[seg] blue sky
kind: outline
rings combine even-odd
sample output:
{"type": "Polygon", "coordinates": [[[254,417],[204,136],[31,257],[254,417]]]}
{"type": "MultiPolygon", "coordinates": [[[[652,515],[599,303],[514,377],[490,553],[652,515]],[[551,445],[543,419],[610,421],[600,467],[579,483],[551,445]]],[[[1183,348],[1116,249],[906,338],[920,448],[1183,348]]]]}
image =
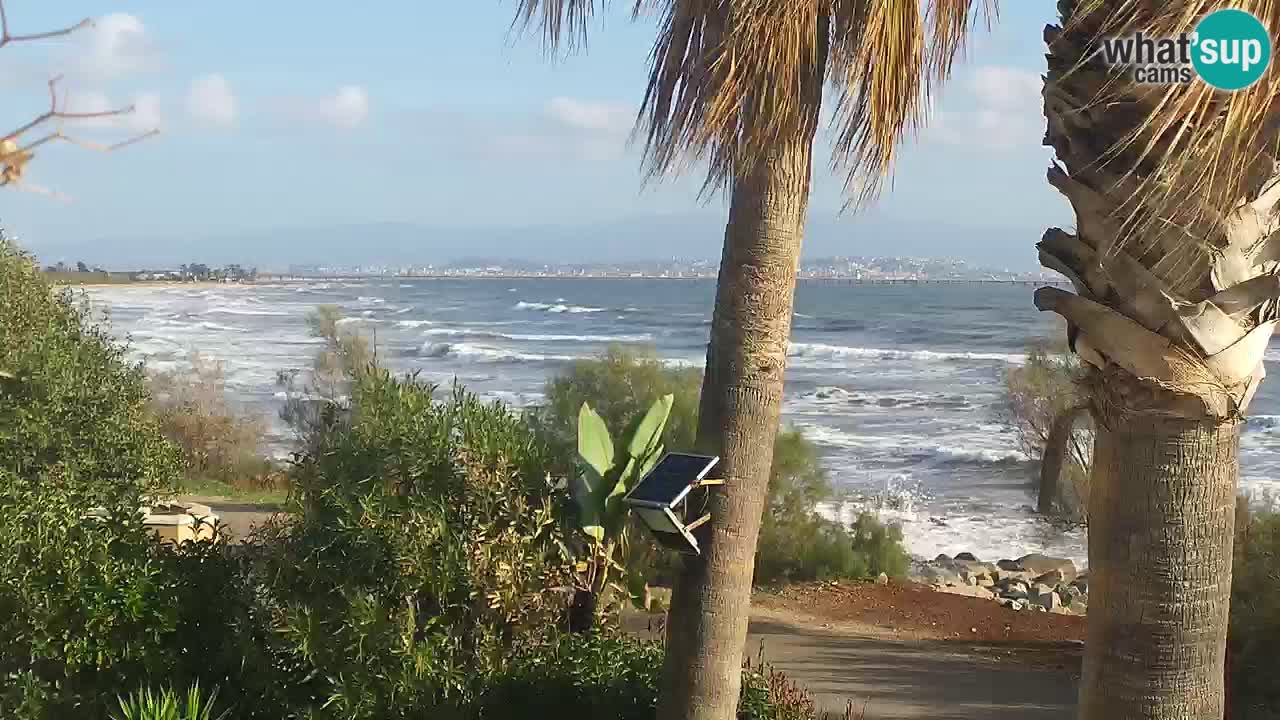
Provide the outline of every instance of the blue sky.
{"type": "MultiPolygon", "coordinates": [[[[621,3],[596,26],[588,52],[552,63],[542,56],[537,39],[508,33],[515,1],[423,2],[387,0],[374,4],[278,2],[108,2],[9,0],[5,3],[13,33],[47,30],[93,15],[98,24],[68,39],[0,48],[0,81],[6,94],[3,123],[12,128],[44,109],[46,77],[62,71],[72,110],[135,103],[138,112],[120,121],[68,125],[75,136],[105,142],[158,126],[162,135],[108,156],[66,145],[48,148],[29,166],[28,181],[68,196],[66,201],[24,191],[0,193],[0,220],[31,249],[92,248],[102,260],[124,238],[199,249],[222,238],[281,229],[390,222],[449,228],[540,228],[527,247],[511,247],[511,256],[533,257],[557,251],[555,227],[623,223],[723,213],[720,203],[698,204],[699,177],[676,178],[642,187],[638,149],[626,147],[627,132],[642,92],[654,21],[629,22],[621,3]]],[[[929,254],[998,259],[1026,268],[1034,263],[1034,243],[1047,225],[1070,223],[1068,207],[1043,181],[1050,154],[1040,146],[1039,73],[1044,65],[1041,27],[1054,18],[1052,2],[1007,2],[992,34],[981,33],[936,105],[930,128],[906,149],[891,188],[867,217],[839,217],[841,178],[826,171],[825,155],[815,175],[810,253],[872,254],[892,247],[895,223],[913,226],[929,254]]],[[[688,255],[717,256],[721,238],[694,226],[680,243],[688,255]]]]}

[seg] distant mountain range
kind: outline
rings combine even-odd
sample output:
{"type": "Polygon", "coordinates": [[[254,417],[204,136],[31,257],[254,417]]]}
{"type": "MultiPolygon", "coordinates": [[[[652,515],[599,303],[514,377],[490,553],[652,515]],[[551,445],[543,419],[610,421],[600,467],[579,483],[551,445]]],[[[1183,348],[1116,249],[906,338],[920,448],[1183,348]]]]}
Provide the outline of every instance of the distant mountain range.
{"type": "MultiPolygon", "coordinates": [[[[383,222],[270,229],[214,236],[156,237],[99,237],[64,243],[32,243],[27,247],[44,263],[83,261],[113,269],[172,266],[192,262],[220,265],[235,263],[267,269],[309,264],[342,265],[394,265],[455,264],[464,258],[519,258],[531,263],[617,262],[678,258],[717,260],[722,244],[724,217],[709,212],[700,214],[638,217],[599,225],[455,228],[396,222],[383,222]]],[[[865,216],[835,220],[826,216],[809,221],[804,256],[869,255],[961,258],[979,265],[1029,271],[1036,267],[1034,244],[1042,229],[921,225],[887,217],[865,216]]]]}

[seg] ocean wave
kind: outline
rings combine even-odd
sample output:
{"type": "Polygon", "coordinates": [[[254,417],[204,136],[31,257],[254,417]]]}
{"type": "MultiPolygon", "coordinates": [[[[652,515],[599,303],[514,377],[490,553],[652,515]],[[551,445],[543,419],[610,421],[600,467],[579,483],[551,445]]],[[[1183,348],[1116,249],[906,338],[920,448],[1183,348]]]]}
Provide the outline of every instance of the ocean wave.
{"type": "Polygon", "coordinates": [[[520,352],[502,348],[464,343],[425,342],[419,350],[419,356],[430,358],[449,358],[468,359],[484,362],[511,363],[531,363],[571,361],[578,358],[574,356],[520,352]]]}
{"type": "Polygon", "coordinates": [[[587,334],[582,335],[566,334],[531,334],[505,333],[464,327],[462,328],[431,328],[423,331],[423,335],[466,338],[467,337],[532,342],[608,343],[613,342],[645,342],[654,340],[651,334],[611,334],[607,335],[587,334]]]}
{"type": "Polygon", "coordinates": [[[194,329],[228,332],[250,332],[246,328],[224,325],[208,321],[202,321],[189,326],[194,329]]]}
{"type": "Polygon", "coordinates": [[[1054,528],[1030,507],[1013,508],[994,522],[989,512],[962,505],[938,504],[926,494],[917,490],[893,486],[886,489],[886,495],[873,495],[849,500],[820,503],[815,510],[828,519],[850,525],[862,514],[869,513],[902,529],[907,549],[918,560],[930,560],[940,553],[954,555],[962,551],[973,552],[981,559],[991,561],[1036,552],[1072,559],[1081,570],[1087,567],[1087,555],[1084,535],[1082,530],[1054,528]]]}
{"type": "Polygon", "coordinates": [[[605,312],[605,308],[583,306],[567,305],[561,302],[555,304],[535,302],[520,301],[513,308],[517,310],[529,310],[542,311],[550,313],[566,313],[575,314],[605,312]]]}
{"type": "Polygon", "coordinates": [[[914,437],[898,437],[879,435],[860,435],[819,424],[799,423],[798,427],[802,429],[806,437],[817,444],[846,449],[854,449],[867,453],[884,453],[902,460],[926,462],[937,464],[966,464],[989,465],[1022,464],[1030,461],[1025,453],[1015,447],[981,447],[976,444],[967,446],[944,442],[933,443],[914,437]]]}
{"type": "Polygon", "coordinates": [[[905,350],[841,346],[818,343],[792,343],[787,356],[794,358],[824,360],[861,359],[892,360],[900,360],[922,362],[949,362],[964,361],[997,362],[1012,364],[1022,364],[1025,360],[1025,354],[961,352],[954,352],[923,350],[905,350]]]}
{"type": "Polygon", "coordinates": [[[384,298],[376,296],[358,296],[356,302],[374,304],[382,304],[386,302],[384,298]]]}
{"type": "Polygon", "coordinates": [[[854,391],[839,387],[829,386],[802,393],[790,401],[794,404],[826,407],[844,405],[871,408],[887,408],[964,409],[972,406],[970,399],[961,394],[932,393],[903,391],[884,393],[854,391]]]}
{"type": "Polygon", "coordinates": [[[391,314],[395,315],[399,315],[404,314],[410,312],[415,309],[414,306],[409,306],[394,310],[391,314]]]}
{"type": "Polygon", "coordinates": [[[435,324],[431,321],[427,320],[404,320],[395,322],[397,326],[407,328],[413,328],[432,325],[435,324]]]}
{"type": "Polygon", "coordinates": [[[1250,430],[1257,430],[1270,429],[1280,427],[1280,415],[1255,415],[1247,418],[1246,428],[1250,430]]]}
{"type": "Polygon", "coordinates": [[[275,316],[282,317],[290,315],[286,312],[227,306],[215,306],[205,310],[202,314],[218,314],[231,315],[254,316],[275,316]]]}

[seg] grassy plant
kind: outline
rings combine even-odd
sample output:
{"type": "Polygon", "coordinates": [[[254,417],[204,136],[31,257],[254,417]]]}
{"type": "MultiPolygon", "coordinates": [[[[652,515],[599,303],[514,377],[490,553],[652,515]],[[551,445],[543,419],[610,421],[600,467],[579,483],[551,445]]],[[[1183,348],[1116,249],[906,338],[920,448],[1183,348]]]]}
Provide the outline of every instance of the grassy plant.
{"type": "Polygon", "coordinates": [[[230,711],[226,710],[219,714],[214,714],[215,703],[218,694],[216,690],[207,695],[198,684],[194,684],[184,693],[180,694],[168,688],[156,692],[149,688],[136,691],[128,696],[119,698],[119,711],[112,716],[113,720],[226,720],[230,715],[230,711]]]}

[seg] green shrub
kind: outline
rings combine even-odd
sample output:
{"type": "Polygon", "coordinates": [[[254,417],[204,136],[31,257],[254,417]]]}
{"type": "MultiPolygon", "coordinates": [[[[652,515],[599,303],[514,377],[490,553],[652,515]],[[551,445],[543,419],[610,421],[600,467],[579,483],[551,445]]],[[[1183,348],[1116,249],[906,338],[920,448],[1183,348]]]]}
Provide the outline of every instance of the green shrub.
{"type": "Polygon", "coordinates": [[[901,577],[905,575],[910,565],[910,557],[905,548],[901,528],[896,525],[886,525],[873,515],[865,513],[857,518],[851,531],[853,538],[852,544],[855,564],[851,572],[854,577],[875,577],[882,573],[892,577],[901,577]]]}
{"type": "MultiPolygon", "coordinates": [[[[573,466],[561,457],[572,457],[578,409],[586,402],[601,415],[609,427],[625,427],[637,420],[661,395],[672,394],[674,399],[663,442],[671,450],[687,450],[694,447],[701,378],[700,370],[669,368],[649,349],[610,347],[601,357],[576,361],[565,372],[547,383],[547,404],[531,413],[530,421],[557,451],[561,472],[573,472],[573,466]]],[[[783,428],[776,437],[767,509],[764,515],[756,560],[756,583],[862,576],[852,547],[854,539],[841,524],[823,519],[815,513],[815,504],[830,499],[833,493],[816,448],[799,430],[783,428]]],[[[677,557],[651,543],[642,529],[628,557],[628,565],[648,573],[653,583],[666,584],[673,575],[677,557]]]]}
{"type": "Polygon", "coordinates": [[[499,404],[485,404],[459,388],[443,400],[433,398],[434,387],[378,369],[358,374],[352,389],[349,421],[323,437],[323,445],[300,457],[293,474],[293,517],[263,532],[264,574],[279,607],[277,628],[298,661],[315,668],[311,677],[325,717],[378,718],[418,717],[465,703],[474,691],[476,679],[497,669],[511,653],[561,625],[573,579],[565,551],[560,499],[546,472],[550,451],[518,416],[499,404]]]}
{"type": "Polygon", "coordinates": [[[668,450],[689,452],[694,449],[701,377],[698,369],[667,367],[652,349],[611,346],[600,357],[573,361],[564,372],[548,381],[545,392],[547,403],[532,414],[532,419],[544,432],[552,446],[571,463],[576,451],[578,409],[588,402],[609,428],[624,428],[629,426],[660,398],[669,394],[673,396],[673,406],[663,434],[663,443],[668,450]]]}
{"type": "MultiPolygon", "coordinates": [[[[1081,384],[1086,369],[1078,358],[1064,343],[1039,340],[1028,346],[1026,363],[1011,367],[1005,374],[1005,417],[1014,427],[1023,450],[1031,458],[1041,460],[1055,421],[1073,408],[1083,405],[1087,400],[1081,384]]],[[[1092,421],[1085,416],[1074,426],[1067,454],[1052,503],[1056,511],[1069,519],[1084,520],[1087,514],[1088,479],[1092,462],[1093,432],[1092,421]]],[[[1036,465],[1035,484],[1038,490],[1040,467],[1036,465]]]]}
{"type": "MultiPolygon", "coordinates": [[[[659,644],[616,633],[603,632],[595,635],[562,636],[525,650],[500,672],[490,677],[474,705],[474,720],[537,720],[554,717],[570,717],[585,720],[652,720],[655,712],[663,663],[663,649],[659,644]]],[[[754,664],[748,660],[744,665],[738,715],[739,720],[816,720],[817,714],[811,696],[782,673],[762,662],[754,664]]]]}
{"type": "Polygon", "coordinates": [[[294,369],[280,371],[277,375],[277,384],[286,396],[278,415],[294,433],[297,441],[305,449],[314,452],[329,432],[338,431],[347,420],[350,408],[350,394],[360,374],[378,365],[376,351],[370,341],[356,329],[345,326],[341,309],[332,305],[320,305],[305,318],[311,336],[323,341],[323,345],[312,359],[311,367],[306,370],[294,369]]]}
{"type": "Polygon", "coordinates": [[[1251,514],[1242,502],[1243,512],[1237,513],[1237,524],[1230,617],[1229,666],[1229,682],[1232,717],[1244,720],[1280,717],[1280,678],[1275,671],[1275,651],[1280,642],[1280,512],[1255,510],[1251,514]]]}
{"type": "Polygon", "coordinates": [[[603,632],[590,635],[574,635],[557,638],[523,652],[487,682],[476,703],[478,720],[532,720],[536,718],[571,717],[583,720],[651,720],[654,715],[663,657],[662,647],[656,643],[630,638],[616,633],[603,632]]]}
{"type": "Polygon", "coordinates": [[[154,544],[135,507],[114,507],[102,518],[85,517],[97,498],[90,483],[63,468],[25,477],[0,469],[0,679],[0,717],[35,718],[101,718],[104,709],[97,705],[120,689],[165,676],[173,659],[165,641],[177,623],[178,609],[163,564],[153,553],[154,544]]]}
{"type": "Polygon", "coordinates": [[[67,291],[55,292],[27,257],[0,236],[0,408],[0,679],[0,717],[103,717],[102,698],[155,677],[165,677],[175,658],[168,641],[178,619],[178,608],[155,543],[142,524],[139,509],[144,496],[173,487],[182,470],[178,452],[161,434],[150,412],[142,369],[125,361],[125,346],[112,340],[104,323],[94,322],[85,300],[67,291]]]}
{"type": "Polygon", "coordinates": [[[215,716],[214,711],[215,703],[218,694],[216,690],[208,695],[196,684],[191,686],[185,694],[179,694],[168,688],[155,693],[149,688],[137,691],[127,697],[119,699],[119,711],[113,715],[113,720],[223,720],[231,715],[229,709],[215,716]]]}
{"type": "Polygon", "coordinates": [[[125,361],[126,346],[112,339],[104,322],[94,322],[86,298],[66,290],[55,292],[30,259],[0,234],[0,370],[10,377],[0,379],[0,468],[26,478],[61,469],[98,503],[137,507],[140,494],[173,487],[182,472],[177,450],[161,435],[148,406],[148,390],[141,367],[125,361]]]}

